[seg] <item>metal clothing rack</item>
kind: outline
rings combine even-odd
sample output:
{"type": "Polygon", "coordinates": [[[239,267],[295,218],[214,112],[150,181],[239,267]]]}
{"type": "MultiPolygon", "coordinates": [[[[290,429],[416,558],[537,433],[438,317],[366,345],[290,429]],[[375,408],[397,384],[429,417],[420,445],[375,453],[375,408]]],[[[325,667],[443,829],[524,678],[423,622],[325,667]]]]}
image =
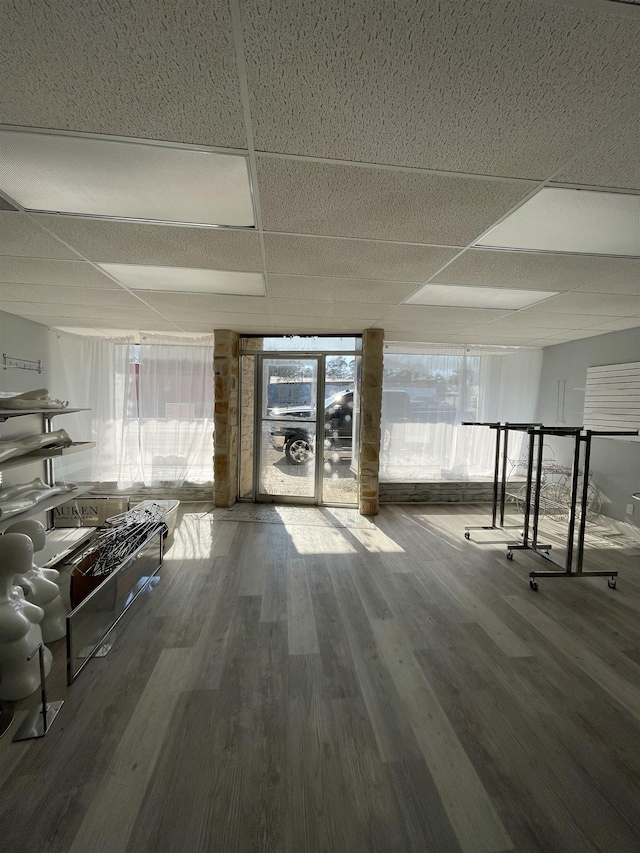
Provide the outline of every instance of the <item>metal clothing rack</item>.
{"type": "MultiPolygon", "coordinates": [[[[510,431],[528,432],[531,428],[543,425],[539,423],[481,422],[462,422],[462,425],[488,427],[495,431],[495,447],[491,525],[465,526],[465,539],[471,539],[470,531],[475,530],[520,529],[522,525],[505,525],[505,503],[507,495],[507,474],[509,435],[510,431]]],[[[532,466],[532,438],[530,434],[529,439],[528,471],[527,482],[527,502],[530,498],[530,491],[531,477],[529,471],[532,466]]],[[[529,525],[529,512],[525,512],[523,536],[523,540],[527,542],[529,525]]],[[[505,544],[510,541],[505,539],[505,544]]]]}
{"type": "Polygon", "coordinates": [[[625,431],[603,430],[586,430],[582,427],[547,427],[536,425],[529,428],[529,451],[525,505],[525,534],[522,542],[508,544],[507,558],[512,560],[514,550],[532,550],[554,563],[549,554],[550,547],[537,542],[540,507],[544,440],[545,436],[573,437],[574,447],[571,481],[571,491],[565,562],[562,571],[531,571],[529,583],[533,591],[538,589],[537,577],[608,577],[608,587],[616,588],[617,571],[583,571],[584,543],[588,502],[589,470],[591,454],[591,442],[593,437],[616,437],[640,435],[640,430],[625,431]],[[530,501],[533,493],[532,541],[528,541],[528,521],[532,506],[530,501]],[[534,484],[533,450],[537,440],[537,447],[534,484]],[[575,543],[576,522],[578,522],[577,544],[575,543]],[[574,546],[577,553],[574,567],[574,546]],[[581,475],[581,454],[582,458],[582,479],[581,475]]]}

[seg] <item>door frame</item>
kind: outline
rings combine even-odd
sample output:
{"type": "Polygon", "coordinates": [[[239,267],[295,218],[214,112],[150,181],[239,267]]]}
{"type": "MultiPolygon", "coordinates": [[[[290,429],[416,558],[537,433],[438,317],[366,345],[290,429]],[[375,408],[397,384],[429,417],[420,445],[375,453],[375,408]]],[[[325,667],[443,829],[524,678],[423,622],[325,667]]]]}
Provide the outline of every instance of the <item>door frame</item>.
{"type": "Polygon", "coordinates": [[[254,389],[255,387],[254,434],[254,502],[320,506],[322,497],[322,479],[324,456],[318,449],[323,447],[318,419],[324,412],[326,360],[326,353],[262,351],[256,353],[254,389]],[[299,360],[316,361],[317,372],[315,409],[316,413],[315,421],[304,421],[309,425],[315,424],[315,451],[312,462],[314,469],[314,494],[310,496],[284,495],[271,495],[260,492],[263,431],[264,391],[264,377],[263,366],[265,361],[278,360],[284,361],[299,360]]]}

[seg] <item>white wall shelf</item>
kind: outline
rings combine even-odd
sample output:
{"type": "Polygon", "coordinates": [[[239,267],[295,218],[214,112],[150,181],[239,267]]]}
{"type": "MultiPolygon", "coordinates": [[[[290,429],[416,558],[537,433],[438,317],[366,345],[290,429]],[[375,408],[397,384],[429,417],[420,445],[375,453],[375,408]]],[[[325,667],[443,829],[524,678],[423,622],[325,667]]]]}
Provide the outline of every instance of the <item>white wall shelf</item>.
{"type": "Polygon", "coordinates": [[[91,486],[84,486],[76,489],[70,492],[58,493],[47,498],[28,508],[22,512],[5,519],[0,519],[0,533],[4,532],[6,528],[17,522],[25,519],[37,513],[45,512],[51,510],[60,505],[74,500],[91,490],[91,486]]]}
{"type": "Polygon", "coordinates": [[[11,458],[0,464],[0,472],[25,465],[34,462],[40,462],[45,460],[68,455],[90,449],[96,446],[96,442],[74,442],[70,445],[65,447],[55,448],[45,448],[15,457],[11,458]]]}

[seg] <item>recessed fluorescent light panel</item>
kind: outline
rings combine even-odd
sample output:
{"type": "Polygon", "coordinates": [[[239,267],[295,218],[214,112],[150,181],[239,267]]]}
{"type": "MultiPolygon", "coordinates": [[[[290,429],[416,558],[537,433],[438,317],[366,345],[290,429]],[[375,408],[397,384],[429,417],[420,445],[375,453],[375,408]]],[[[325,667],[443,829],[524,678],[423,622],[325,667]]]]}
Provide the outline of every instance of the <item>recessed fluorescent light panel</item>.
{"type": "Polygon", "coordinates": [[[632,256],[640,256],[640,195],[555,188],[545,188],[479,240],[475,245],[496,248],[525,249],[553,252],[632,256]]]}
{"type": "Polygon", "coordinates": [[[508,310],[515,310],[527,307],[557,294],[556,292],[468,286],[455,286],[427,284],[405,301],[405,303],[421,305],[474,308],[486,308],[508,310]]]}
{"type": "Polygon", "coordinates": [[[56,134],[36,133],[0,130],[0,190],[27,210],[145,221],[244,227],[255,227],[247,160],[244,156],[147,143],[127,142],[56,134]]]}
{"type": "Polygon", "coordinates": [[[126,287],[133,290],[223,294],[230,295],[265,296],[264,280],[262,273],[213,270],[162,266],[104,263],[97,265],[104,271],[126,287]]]}

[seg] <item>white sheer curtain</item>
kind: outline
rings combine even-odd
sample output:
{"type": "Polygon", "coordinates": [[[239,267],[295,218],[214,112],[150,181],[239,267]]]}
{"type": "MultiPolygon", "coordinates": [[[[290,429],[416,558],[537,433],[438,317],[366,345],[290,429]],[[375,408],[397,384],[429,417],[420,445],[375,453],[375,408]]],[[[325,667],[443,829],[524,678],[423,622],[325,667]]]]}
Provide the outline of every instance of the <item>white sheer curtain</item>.
{"type": "Polygon", "coordinates": [[[84,337],[49,331],[49,345],[52,368],[51,395],[55,398],[68,401],[71,408],[87,408],[87,411],[66,415],[56,420],[56,427],[66,429],[75,441],[95,441],[97,447],[93,450],[64,457],[56,462],[56,477],[76,482],[116,482],[120,479],[123,439],[126,423],[131,411],[131,401],[135,398],[134,375],[134,338],[113,339],[84,337]]]}
{"type": "Polygon", "coordinates": [[[91,482],[114,483],[122,490],[136,485],[155,486],[174,486],[212,483],[213,476],[213,337],[187,343],[176,339],[143,336],[140,346],[132,338],[112,339],[75,336],[51,331],[50,336],[51,359],[55,366],[51,395],[59,399],[68,400],[71,407],[87,407],[90,411],[67,415],[59,421],[75,440],[96,441],[96,450],[67,457],[55,464],[58,479],[70,482],[91,482]]]}
{"type": "Polygon", "coordinates": [[[171,337],[142,336],[138,354],[137,377],[137,409],[128,420],[124,435],[125,445],[120,479],[152,486],[179,486],[185,483],[204,484],[213,482],[213,337],[186,342],[171,337]]]}
{"type": "MultiPolygon", "coordinates": [[[[461,421],[528,421],[532,419],[536,402],[542,358],[541,350],[492,350],[476,348],[422,348],[409,353],[391,345],[386,347],[383,384],[382,439],[380,478],[384,481],[474,480],[492,476],[494,457],[494,433],[487,428],[461,426],[461,421]]],[[[517,457],[520,448],[513,445],[513,452],[517,457]]]]}

